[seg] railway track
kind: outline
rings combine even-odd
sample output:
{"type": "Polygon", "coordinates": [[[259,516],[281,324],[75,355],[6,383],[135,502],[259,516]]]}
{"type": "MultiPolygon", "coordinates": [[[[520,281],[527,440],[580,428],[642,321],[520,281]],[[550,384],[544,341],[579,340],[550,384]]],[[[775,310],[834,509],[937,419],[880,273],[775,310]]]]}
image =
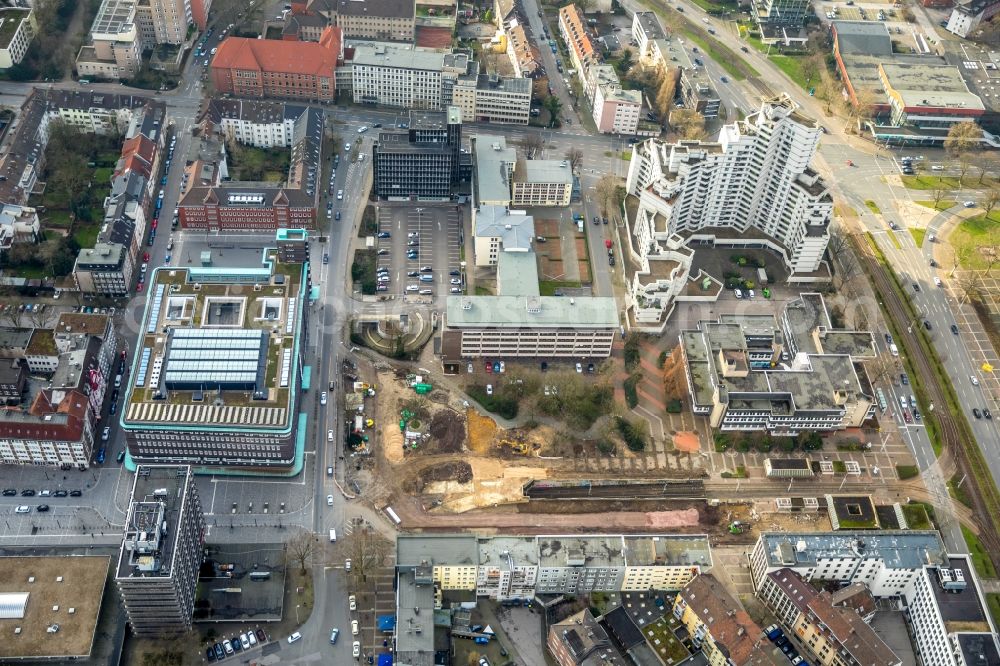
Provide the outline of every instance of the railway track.
{"type": "Polygon", "coordinates": [[[979,537],[988,552],[995,557],[1000,553],[1000,539],[997,532],[997,525],[979,486],[977,476],[972,472],[965,446],[979,446],[976,442],[963,443],[960,429],[952,415],[946,412],[948,404],[944,390],[940,385],[930,360],[922,353],[916,324],[908,325],[912,318],[901,299],[892,278],[868,244],[855,233],[850,236],[857,255],[867,264],[873,284],[887,312],[893,321],[897,336],[901,338],[909,351],[909,360],[919,376],[919,381],[931,400],[942,409],[935,411],[943,443],[954,457],[957,467],[975,486],[974,491],[969,493],[973,505],[970,509],[980,528],[979,537]]]}
{"type": "Polygon", "coordinates": [[[541,500],[546,499],[575,499],[579,500],[594,499],[658,499],[701,500],[706,498],[704,484],[701,480],[682,481],[667,480],[658,482],[640,483],[633,483],[622,485],[605,485],[586,482],[568,485],[529,484],[525,489],[525,496],[531,499],[541,500]]]}

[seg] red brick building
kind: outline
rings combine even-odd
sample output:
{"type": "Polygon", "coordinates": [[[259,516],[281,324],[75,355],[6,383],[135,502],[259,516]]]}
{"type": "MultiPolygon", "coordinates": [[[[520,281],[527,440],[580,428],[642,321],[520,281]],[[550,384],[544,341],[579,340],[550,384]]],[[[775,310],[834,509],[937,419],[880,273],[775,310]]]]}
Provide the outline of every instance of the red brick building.
{"type": "Polygon", "coordinates": [[[179,219],[181,228],[211,231],[272,231],[278,228],[296,228],[315,229],[316,215],[315,200],[302,190],[279,188],[261,189],[254,191],[242,183],[237,187],[194,187],[185,195],[179,207],[179,219]]]}
{"type": "Polygon", "coordinates": [[[217,92],[252,98],[269,97],[328,102],[335,98],[335,71],[338,60],[342,58],[342,31],[335,27],[326,27],[318,42],[311,42],[227,37],[220,45],[211,65],[212,80],[217,92]]]}

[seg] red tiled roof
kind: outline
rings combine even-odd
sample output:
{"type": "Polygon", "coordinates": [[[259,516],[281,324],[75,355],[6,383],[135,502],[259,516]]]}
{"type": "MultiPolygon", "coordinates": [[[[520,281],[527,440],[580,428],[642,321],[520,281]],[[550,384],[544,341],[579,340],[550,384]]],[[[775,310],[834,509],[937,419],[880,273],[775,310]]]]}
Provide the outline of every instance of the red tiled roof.
{"type": "Polygon", "coordinates": [[[212,69],[233,69],[333,77],[342,41],[341,28],[329,27],[324,30],[319,43],[232,37],[227,37],[220,45],[212,63],[212,69]]]}
{"type": "Polygon", "coordinates": [[[127,171],[134,171],[141,174],[146,178],[150,178],[153,159],[155,152],[155,143],[144,135],[138,134],[124,142],[121,152],[122,159],[119,161],[114,176],[127,171]]]}

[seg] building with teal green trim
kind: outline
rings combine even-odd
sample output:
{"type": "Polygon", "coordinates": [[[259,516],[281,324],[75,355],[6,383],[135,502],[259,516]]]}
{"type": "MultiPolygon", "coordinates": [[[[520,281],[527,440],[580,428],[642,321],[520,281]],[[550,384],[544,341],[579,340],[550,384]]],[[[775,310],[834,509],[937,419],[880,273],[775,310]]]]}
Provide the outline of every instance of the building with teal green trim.
{"type": "Polygon", "coordinates": [[[151,274],[144,317],[127,384],[121,419],[130,457],[138,463],[189,463],[204,471],[274,469],[278,474],[294,466],[303,380],[303,353],[310,294],[308,262],[282,262],[274,248],[263,251],[263,265],[257,268],[163,267],[151,274]]]}

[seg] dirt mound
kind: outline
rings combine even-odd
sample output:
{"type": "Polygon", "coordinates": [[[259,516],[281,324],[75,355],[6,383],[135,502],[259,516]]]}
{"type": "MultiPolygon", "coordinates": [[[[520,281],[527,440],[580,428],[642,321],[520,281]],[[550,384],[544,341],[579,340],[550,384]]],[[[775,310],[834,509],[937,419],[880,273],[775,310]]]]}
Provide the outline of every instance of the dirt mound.
{"type": "Polygon", "coordinates": [[[497,431],[497,427],[496,423],[492,418],[482,415],[474,409],[469,408],[466,413],[469,432],[469,448],[476,453],[480,454],[484,454],[488,453],[492,444],[497,431]]]}
{"type": "Polygon", "coordinates": [[[468,463],[461,461],[454,461],[431,466],[421,471],[415,482],[416,492],[422,492],[424,487],[428,484],[433,482],[448,481],[454,481],[460,483],[467,483],[472,481],[473,475],[472,468],[468,463]]]}
{"type": "Polygon", "coordinates": [[[429,431],[432,438],[431,445],[435,451],[445,453],[461,452],[465,439],[465,427],[460,416],[447,408],[436,413],[431,420],[429,431]]]}

